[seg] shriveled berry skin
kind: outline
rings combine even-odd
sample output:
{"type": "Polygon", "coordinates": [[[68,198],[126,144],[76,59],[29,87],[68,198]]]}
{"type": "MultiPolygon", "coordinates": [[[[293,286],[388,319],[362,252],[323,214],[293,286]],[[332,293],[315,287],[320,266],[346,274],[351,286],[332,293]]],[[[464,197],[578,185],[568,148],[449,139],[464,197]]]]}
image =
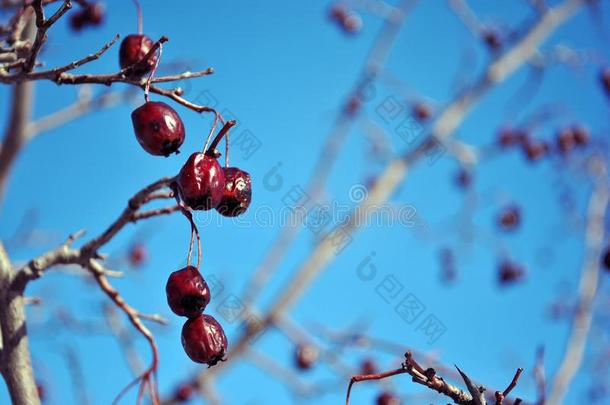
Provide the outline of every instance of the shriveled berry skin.
{"type": "Polygon", "coordinates": [[[203,314],[197,317],[189,319],[184,325],[182,331],[182,344],[189,358],[195,362],[205,364],[211,367],[223,360],[227,350],[228,345],[226,336],[221,326],[212,316],[203,314]]]}
{"type": "Polygon", "coordinates": [[[150,154],[160,156],[168,156],[172,153],[177,153],[185,138],[185,131],[183,122],[176,111],[166,103],[148,101],[133,111],[131,115],[135,134],[138,141],[143,148],[150,154]]]}
{"type": "Polygon", "coordinates": [[[235,167],[223,168],[225,179],[225,185],[221,202],[216,209],[222,216],[233,217],[243,214],[247,209],[251,202],[252,191],[251,186],[251,177],[248,173],[235,167]]]}
{"type": "MultiPolygon", "coordinates": [[[[122,69],[129,67],[144,59],[155,43],[148,36],[140,34],[133,34],[125,37],[121,44],[119,52],[119,62],[122,69]]],[[[140,77],[150,72],[154,67],[158,58],[158,54],[154,53],[143,63],[131,70],[130,75],[136,77],[140,77]]]]}
{"type": "Polygon", "coordinates": [[[168,304],[170,308],[176,315],[191,318],[198,317],[209,303],[211,298],[209,288],[206,282],[195,266],[188,266],[172,273],[169,277],[166,286],[166,292],[168,304]]]}
{"type": "Polygon", "coordinates": [[[318,360],[319,354],[318,348],[316,346],[309,344],[299,344],[296,349],[295,358],[296,367],[302,370],[307,370],[312,368],[318,360]]]}
{"type": "Polygon", "coordinates": [[[194,153],[189,158],[178,174],[177,178],[177,182],[179,194],[184,203],[193,209],[200,210],[208,210],[212,208],[216,208],[222,200],[225,186],[225,177],[222,168],[214,157],[201,153],[194,153]]]}

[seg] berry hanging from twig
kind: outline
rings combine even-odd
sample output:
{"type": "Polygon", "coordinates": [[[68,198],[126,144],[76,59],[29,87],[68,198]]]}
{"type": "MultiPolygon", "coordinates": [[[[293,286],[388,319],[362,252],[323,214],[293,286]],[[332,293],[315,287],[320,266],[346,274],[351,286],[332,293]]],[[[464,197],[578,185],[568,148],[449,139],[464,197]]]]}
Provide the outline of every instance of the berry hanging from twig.
{"type": "Polygon", "coordinates": [[[224,360],[228,345],[226,337],[222,327],[212,316],[203,314],[197,317],[189,319],[184,325],[182,331],[182,344],[185,351],[191,360],[198,363],[206,364],[211,367],[224,360]]]}

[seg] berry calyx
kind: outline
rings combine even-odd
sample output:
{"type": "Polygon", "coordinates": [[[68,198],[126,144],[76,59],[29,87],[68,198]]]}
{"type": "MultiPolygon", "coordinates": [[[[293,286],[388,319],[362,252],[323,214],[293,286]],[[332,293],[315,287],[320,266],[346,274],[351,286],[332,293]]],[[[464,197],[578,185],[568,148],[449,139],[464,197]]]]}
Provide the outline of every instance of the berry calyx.
{"type": "Polygon", "coordinates": [[[169,277],[166,286],[166,292],[168,304],[170,308],[176,315],[190,318],[194,318],[200,315],[211,300],[210,291],[206,282],[195,266],[188,266],[172,273],[169,277]]]}
{"type": "Polygon", "coordinates": [[[180,171],[177,177],[177,183],[179,195],[184,203],[191,208],[197,210],[207,210],[217,207],[222,200],[225,186],[225,179],[224,172],[215,158],[203,153],[196,152],[191,155],[180,171]]]}
{"type": "Polygon", "coordinates": [[[212,316],[203,314],[188,320],[184,325],[182,329],[182,344],[185,351],[191,360],[198,363],[206,364],[211,367],[224,360],[228,345],[226,336],[220,324],[212,316]]]}
{"type": "Polygon", "coordinates": [[[177,112],[171,107],[165,103],[147,101],[141,106],[134,110],[131,115],[135,134],[138,141],[143,148],[149,153],[153,155],[164,156],[168,156],[173,153],[177,153],[185,138],[185,130],[183,122],[177,112]]]}
{"type": "Polygon", "coordinates": [[[297,367],[301,370],[309,370],[314,366],[317,361],[319,356],[319,352],[317,347],[311,344],[305,343],[300,344],[296,347],[295,358],[295,362],[297,367]]]}
{"type": "Polygon", "coordinates": [[[151,54],[144,62],[144,59],[154,46],[154,43],[150,37],[142,34],[134,34],[126,36],[121,44],[119,52],[119,62],[122,69],[132,67],[129,72],[130,76],[135,77],[141,77],[151,71],[155,66],[157,62],[158,56],[156,53],[151,54]]]}
{"type": "Polygon", "coordinates": [[[216,209],[222,216],[233,217],[243,214],[250,205],[252,192],[251,185],[251,177],[248,173],[235,167],[223,168],[225,180],[225,185],[222,198],[216,209]]]}

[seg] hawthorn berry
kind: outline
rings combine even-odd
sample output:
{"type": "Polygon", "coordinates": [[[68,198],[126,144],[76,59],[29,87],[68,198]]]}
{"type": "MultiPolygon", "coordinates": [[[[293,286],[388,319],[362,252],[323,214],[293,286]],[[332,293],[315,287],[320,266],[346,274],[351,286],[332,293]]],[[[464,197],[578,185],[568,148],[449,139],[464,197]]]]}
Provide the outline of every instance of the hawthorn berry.
{"type": "Polygon", "coordinates": [[[460,189],[466,189],[471,185],[472,181],[472,175],[470,171],[464,168],[461,168],[458,172],[455,178],[456,183],[460,189]]]}
{"type": "Polygon", "coordinates": [[[521,217],[521,212],[518,206],[512,205],[503,209],[503,211],[499,214],[498,221],[499,226],[503,229],[508,231],[513,230],[519,225],[521,217]]]}
{"type": "Polygon", "coordinates": [[[104,19],[104,6],[98,2],[88,4],[78,11],[72,14],[70,21],[70,25],[73,30],[78,31],[88,26],[97,26],[101,25],[104,19]]]}
{"type": "Polygon", "coordinates": [[[150,37],[142,34],[134,34],[126,36],[121,44],[119,52],[119,61],[121,69],[125,69],[133,66],[129,73],[132,77],[141,77],[151,71],[157,63],[158,55],[154,53],[144,62],[143,60],[153,47],[154,43],[150,37]],[[142,61],[144,63],[138,63],[142,61]]]}
{"type": "Polygon", "coordinates": [[[305,343],[297,345],[295,355],[295,362],[297,367],[301,370],[309,370],[314,366],[317,361],[319,356],[319,352],[317,347],[311,344],[305,343]]]}
{"type": "Polygon", "coordinates": [[[523,150],[528,160],[533,162],[538,160],[545,156],[548,151],[548,146],[545,142],[532,140],[526,140],[523,144],[523,150]]]}
{"type": "Polygon", "coordinates": [[[248,173],[235,167],[223,168],[225,180],[225,185],[222,198],[216,209],[222,216],[234,217],[240,215],[246,211],[250,204],[252,192],[251,187],[251,178],[248,173]]]}
{"type": "Polygon", "coordinates": [[[589,131],[585,126],[579,125],[575,125],[572,129],[573,134],[576,145],[583,146],[587,144],[589,140],[589,131]]]}
{"type": "Polygon", "coordinates": [[[347,16],[349,12],[345,4],[337,3],[339,4],[335,4],[330,8],[329,17],[333,20],[340,22],[344,20],[347,16]]]}
{"type": "Polygon", "coordinates": [[[192,384],[186,383],[181,383],[176,389],[174,395],[174,400],[179,403],[181,403],[189,401],[192,397],[194,392],[194,388],[192,384]]]}
{"type": "Polygon", "coordinates": [[[210,367],[216,365],[219,361],[223,361],[228,347],[227,338],[220,324],[211,315],[200,314],[199,316],[187,320],[182,329],[182,344],[185,351],[191,360],[198,363],[206,364],[210,367]]]}
{"type": "Polygon", "coordinates": [[[574,134],[571,128],[564,128],[559,131],[557,138],[557,146],[560,152],[564,154],[572,150],[575,144],[574,134]]]}
{"type": "Polygon", "coordinates": [[[180,171],[177,177],[177,184],[179,194],[184,203],[193,209],[200,210],[207,210],[217,207],[221,202],[223,198],[225,187],[225,176],[222,168],[214,157],[203,153],[197,152],[191,155],[180,171]]]}
{"type": "Polygon", "coordinates": [[[495,51],[499,50],[500,49],[502,45],[500,37],[497,31],[493,29],[485,29],[482,35],[484,43],[485,43],[490,50],[495,51]]]}
{"type": "Polygon", "coordinates": [[[498,275],[498,281],[500,285],[508,285],[516,282],[522,279],[525,274],[525,270],[519,265],[515,263],[509,261],[505,261],[500,264],[498,275]]]}
{"type": "Polygon", "coordinates": [[[341,21],[341,25],[343,29],[346,33],[353,34],[357,33],[361,30],[363,25],[362,18],[357,13],[351,12],[341,21]]]}
{"type": "Polygon", "coordinates": [[[177,315],[192,318],[199,316],[211,300],[210,291],[206,282],[195,266],[187,266],[170,274],[166,286],[166,292],[168,304],[171,310],[177,315]]]}
{"type": "Polygon", "coordinates": [[[378,372],[378,368],[377,365],[374,360],[373,360],[369,358],[365,358],[361,363],[360,368],[360,372],[363,376],[364,375],[374,374],[378,372]]]}
{"type": "Polygon", "coordinates": [[[46,390],[44,385],[40,382],[36,382],[36,387],[38,396],[40,400],[40,401],[44,402],[46,399],[46,390]]]}
{"type": "Polygon", "coordinates": [[[500,129],[498,137],[498,143],[503,147],[507,147],[515,145],[522,144],[527,138],[527,133],[522,130],[510,128],[511,127],[505,127],[500,129]]]}
{"type": "Polygon", "coordinates": [[[400,405],[400,401],[398,397],[393,393],[387,391],[379,394],[376,399],[376,404],[379,405],[400,405]]]}
{"type": "Polygon", "coordinates": [[[171,107],[165,103],[147,101],[141,106],[134,110],[131,115],[135,134],[138,141],[143,148],[149,153],[153,155],[164,156],[168,156],[173,153],[177,153],[185,138],[185,127],[178,113],[171,107]]]}
{"type": "Polygon", "coordinates": [[[148,254],[145,246],[141,243],[134,243],[130,248],[128,254],[128,260],[131,266],[136,267],[141,266],[147,259],[148,254]]]}
{"type": "Polygon", "coordinates": [[[412,112],[416,119],[421,122],[426,121],[429,119],[432,114],[432,111],[430,106],[426,103],[422,102],[417,102],[412,108],[412,112]]]}

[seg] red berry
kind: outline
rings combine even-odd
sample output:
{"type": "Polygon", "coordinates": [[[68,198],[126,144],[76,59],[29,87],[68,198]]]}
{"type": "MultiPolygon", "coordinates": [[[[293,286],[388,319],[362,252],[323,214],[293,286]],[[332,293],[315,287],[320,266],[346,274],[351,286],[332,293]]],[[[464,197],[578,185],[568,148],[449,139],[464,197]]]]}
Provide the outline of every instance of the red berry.
{"type": "Polygon", "coordinates": [[[589,140],[589,130],[585,127],[581,125],[575,125],[572,129],[572,130],[574,137],[575,143],[580,146],[583,146],[587,144],[589,140]]]}
{"type": "Polygon", "coordinates": [[[145,102],[144,104],[133,111],[131,115],[135,134],[138,141],[143,148],[149,153],[153,155],[169,156],[172,153],[177,153],[185,138],[185,131],[183,122],[176,111],[168,105],[162,102],[145,102]]]}
{"type": "Polygon", "coordinates": [[[500,214],[498,218],[498,222],[501,228],[505,230],[514,230],[519,224],[521,215],[519,207],[512,205],[514,206],[509,206],[504,209],[500,214]]]}
{"type": "Polygon", "coordinates": [[[364,375],[375,374],[379,371],[377,365],[373,359],[367,358],[362,361],[360,368],[360,373],[364,375]]]}
{"type": "Polygon", "coordinates": [[[483,40],[490,50],[495,51],[499,50],[502,46],[501,41],[499,34],[495,30],[491,29],[486,29],[483,33],[483,40]]]}
{"type": "Polygon", "coordinates": [[[202,210],[207,210],[217,207],[222,200],[225,187],[225,178],[223,170],[214,157],[201,153],[194,153],[189,158],[178,174],[177,181],[180,196],[184,203],[193,209],[202,210]]]}
{"type": "Polygon", "coordinates": [[[461,168],[457,174],[456,178],[456,182],[459,187],[463,189],[467,188],[471,185],[472,181],[472,176],[471,172],[466,169],[462,168],[461,168]]]}
{"type": "Polygon", "coordinates": [[[143,244],[139,243],[135,243],[129,248],[128,258],[130,265],[135,267],[140,266],[146,261],[148,256],[146,248],[143,244]]]}
{"type": "Polygon", "coordinates": [[[182,331],[182,344],[184,349],[191,360],[198,363],[206,364],[210,367],[214,366],[220,361],[224,361],[224,357],[228,346],[227,339],[221,325],[210,315],[202,314],[194,318],[189,319],[184,325],[182,331]]]}
{"type": "Polygon", "coordinates": [[[523,145],[523,150],[525,153],[528,160],[533,162],[538,160],[545,156],[548,151],[548,146],[545,142],[532,140],[527,140],[523,145]]]}
{"type": "Polygon", "coordinates": [[[345,32],[352,34],[359,32],[361,30],[363,23],[361,18],[358,14],[351,12],[341,21],[341,25],[345,32]]]}
{"type": "Polygon", "coordinates": [[[225,180],[225,185],[222,199],[216,210],[222,215],[230,217],[234,217],[240,215],[246,211],[250,204],[252,191],[251,188],[251,176],[246,172],[234,167],[223,168],[225,180]]]}
{"type": "Polygon", "coordinates": [[[188,401],[192,398],[194,391],[192,384],[184,383],[178,386],[174,394],[174,400],[179,403],[188,401]]]}
{"type": "Polygon", "coordinates": [[[421,102],[419,102],[414,105],[412,110],[415,117],[418,121],[423,121],[421,122],[428,120],[432,114],[431,108],[428,104],[421,102]]]}
{"type": "Polygon", "coordinates": [[[503,147],[511,146],[523,143],[527,138],[527,134],[523,130],[515,129],[508,127],[500,129],[498,139],[499,144],[503,147]]]}
{"type": "Polygon", "coordinates": [[[602,261],[606,271],[610,271],[610,245],[609,248],[608,246],[603,254],[602,261]]]}
{"type": "Polygon", "coordinates": [[[87,26],[97,26],[102,24],[104,17],[104,8],[102,4],[98,2],[92,3],[85,6],[80,10],[72,14],[70,21],[71,28],[77,31],[87,26]]]}
{"type": "Polygon", "coordinates": [[[39,398],[41,402],[44,402],[46,399],[46,391],[45,387],[42,383],[38,382],[36,382],[36,387],[38,395],[39,398]]]}
{"type": "Polygon", "coordinates": [[[176,315],[191,318],[198,317],[209,303],[211,298],[210,291],[206,282],[195,266],[188,266],[184,268],[171,273],[166,284],[166,292],[168,304],[171,309],[176,315]]]}
{"type": "Polygon", "coordinates": [[[513,263],[509,261],[504,261],[500,266],[498,274],[498,282],[502,285],[506,285],[511,284],[520,280],[524,277],[525,273],[523,268],[517,264],[513,263]]]}
{"type": "Polygon", "coordinates": [[[394,394],[390,392],[384,392],[380,394],[379,394],[376,400],[376,404],[379,405],[400,405],[400,401],[398,397],[394,394]]]}
{"type": "Polygon", "coordinates": [[[557,137],[557,146],[561,153],[566,153],[572,150],[576,142],[575,137],[574,131],[570,128],[565,128],[560,130],[557,137]]]}
{"type": "Polygon", "coordinates": [[[348,10],[346,6],[343,4],[335,4],[331,7],[329,15],[331,19],[341,22],[345,19],[348,14],[348,10]]]}
{"type": "Polygon", "coordinates": [[[302,370],[307,370],[313,367],[317,361],[319,356],[319,352],[317,347],[311,344],[299,344],[296,348],[295,358],[295,362],[297,367],[302,370]]]}
{"type": "MultiPolygon", "coordinates": [[[[126,36],[121,44],[119,55],[120,68],[125,69],[143,60],[144,58],[153,47],[154,43],[148,36],[140,34],[134,34],[126,36]]],[[[154,67],[159,56],[155,53],[149,57],[145,63],[140,64],[129,73],[135,77],[140,77],[151,71],[154,67]]]]}

